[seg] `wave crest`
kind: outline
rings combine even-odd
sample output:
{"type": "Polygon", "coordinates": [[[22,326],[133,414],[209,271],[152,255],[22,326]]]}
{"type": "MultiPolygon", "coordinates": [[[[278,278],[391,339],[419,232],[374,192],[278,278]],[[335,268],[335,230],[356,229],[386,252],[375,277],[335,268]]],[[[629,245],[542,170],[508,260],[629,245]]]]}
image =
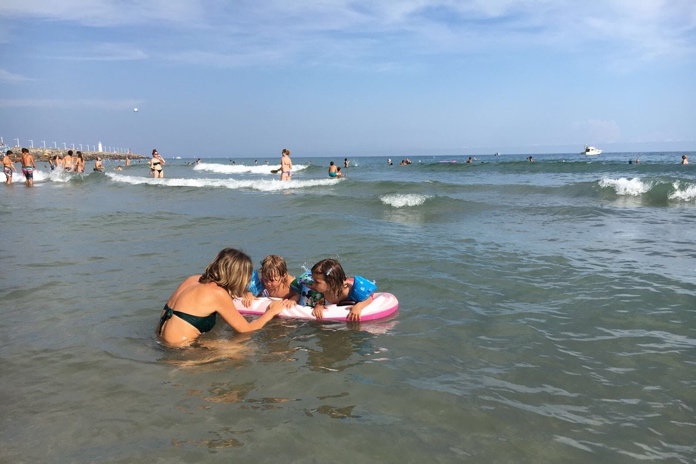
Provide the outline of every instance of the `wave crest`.
{"type": "Polygon", "coordinates": [[[432,197],[426,195],[416,194],[388,194],[381,197],[380,198],[383,204],[395,207],[396,208],[416,206],[422,205],[427,200],[432,197]]]}

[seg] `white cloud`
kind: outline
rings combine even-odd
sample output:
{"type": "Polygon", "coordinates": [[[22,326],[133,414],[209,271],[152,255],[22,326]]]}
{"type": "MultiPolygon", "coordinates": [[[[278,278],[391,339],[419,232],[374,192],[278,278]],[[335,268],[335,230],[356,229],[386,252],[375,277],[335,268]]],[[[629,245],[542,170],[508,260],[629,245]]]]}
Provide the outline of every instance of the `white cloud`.
{"type": "MultiPolygon", "coordinates": [[[[0,16],[9,19],[39,19],[98,27],[139,27],[149,55],[171,58],[178,56],[185,62],[195,59],[230,66],[246,65],[250,62],[276,62],[281,54],[289,59],[319,54],[349,60],[351,56],[378,60],[387,56],[395,58],[414,52],[424,54],[483,52],[499,49],[512,50],[543,47],[564,51],[593,50],[609,59],[652,60],[667,57],[684,57],[696,53],[696,2],[689,0],[615,0],[579,2],[575,0],[399,0],[389,1],[349,0],[299,1],[273,0],[265,1],[147,0],[126,2],[115,0],[4,0],[0,5],[0,16]],[[152,41],[147,38],[168,36],[167,41],[152,41]]],[[[143,59],[147,54],[133,49],[131,54],[105,54],[113,59],[143,59]]]]}
{"type": "Polygon", "coordinates": [[[0,82],[8,83],[11,84],[15,84],[19,83],[24,82],[34,81],[35,80],[21,75],[10,72],[4,69],[0,69],[0,82]]]}
{"type": "Polygon", "coordinates": [[[0,99],[0,108],[55,108],[64,109],[68,108],[110,110],[132,110],[133,107],[137,107],[143,101],[134,99],[118,100],[81,99],[0,99]]]}
{"type": "MultiPolygon", "coordinates": [[[[104,43],[100,44],[90,44],[82,50],[80,55],[58,57],[58,59],[69,59],[79,61],[130,61],[143,60],[149,58],[148,54],[142,50],[133,47],[127,44],[109,43],[104,43]]],[[[75,48],[79,48],[79,44],[74,44],[75,48]]]]}

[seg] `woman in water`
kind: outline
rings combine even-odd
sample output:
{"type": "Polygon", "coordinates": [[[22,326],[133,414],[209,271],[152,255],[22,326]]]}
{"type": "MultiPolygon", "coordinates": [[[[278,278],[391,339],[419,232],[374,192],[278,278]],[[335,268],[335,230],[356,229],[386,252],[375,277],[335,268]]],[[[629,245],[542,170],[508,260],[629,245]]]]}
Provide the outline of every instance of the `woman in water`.
{"type": "Polygon", "coordinates": [[[292,174],[292,162],[290,157],[292,153],[287,149],[283,149],[281,157],[281,180],[285,181],[286,180],[291,180],[292,174]]]}
{"type": "Polygon", "coordinates": [[[75,172],[80,173],[84,173],[85,168],[85,164],[83,156],[81,151],[77,151],[76,153],[77,157],[75,164],[75,172]]]}
{"type": "Polygon", "coordinates": [[[184,280],[172,294],[163,309],[157,331],[160,338],[170,345],[180,346],[189,344],[214,327],[217,313],[237,332],[250,332],[261,328],[283,310],[288,301],[276,300],[271,302],[262,316],[249,323],[238,311],[233,304],[233,298],[242,297],[251,280],[253,265],[249,255],[230,247],[222,250],[208,266],[202,275],[193,275],[184,280]]]}
{"type": "Polygon", "coordinates": [[[165,160],[161,157],[156,149],[153,149],[152,153],[152,157],[150,161],[150,167],[151,173],[154,178],[164,178],[163,171],[163,165],[165,164],[165,160]]]}

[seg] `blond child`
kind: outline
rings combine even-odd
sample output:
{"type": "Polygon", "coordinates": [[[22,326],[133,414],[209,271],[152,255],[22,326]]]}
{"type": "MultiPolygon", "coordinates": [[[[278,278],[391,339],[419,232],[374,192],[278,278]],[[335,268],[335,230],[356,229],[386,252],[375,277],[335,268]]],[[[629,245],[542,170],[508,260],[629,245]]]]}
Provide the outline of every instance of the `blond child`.
{"type": "Polygon", "coordinates": [[[261,261],[261,268],[252,275],[252,281],[243,297],[242,303],[246,307],[250,307],[254,297],[261,297],[280,298],[289,301],[288,307],[298,303],[300,296],[292,284],[296,278],[288,274],[286,262],[283,257],[276,255],[269,255],[261,261]]]}

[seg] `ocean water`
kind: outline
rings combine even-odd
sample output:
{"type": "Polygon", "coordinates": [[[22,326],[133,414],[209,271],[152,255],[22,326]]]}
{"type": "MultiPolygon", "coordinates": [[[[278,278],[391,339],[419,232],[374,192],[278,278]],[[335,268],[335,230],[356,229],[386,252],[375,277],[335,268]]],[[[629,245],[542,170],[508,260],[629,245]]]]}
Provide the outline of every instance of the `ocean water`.
{"type": "Polygon", "coordinates": [[[386,157],[355,157],[342,180],[327,178],[328,158],[297,159],[292,182],[281,183],[262,160],[244,159],[167,160],[164,179],[151,179],[144,164],[82,175],[40,172],[33,189],[17,183],[0,189],[2,243],[0,253],[0,463],[118,463],[271,462],[325,463],[496,462],[695,463],[696,457],[696,165],[680,166],[681,153],[606,153],[593,158],[574,154],[535,155],[534,164],[524,155],[479,156],[469,165],[464,157],[411,157],[411,166],[387,165],[386,157]],[[361,274],[399,298],[400,310],[391,320],[349,325],[277,319],[251,335],[237,335],[221,321],[192,349],[167,349],[158,343],[154,332],[163,303],[184,277],[201,272],[222,247],[243,248],[257,264],[267,253],[284,255],[294,276],[324,257],[338,257],[348,274],[361,274]]]}

